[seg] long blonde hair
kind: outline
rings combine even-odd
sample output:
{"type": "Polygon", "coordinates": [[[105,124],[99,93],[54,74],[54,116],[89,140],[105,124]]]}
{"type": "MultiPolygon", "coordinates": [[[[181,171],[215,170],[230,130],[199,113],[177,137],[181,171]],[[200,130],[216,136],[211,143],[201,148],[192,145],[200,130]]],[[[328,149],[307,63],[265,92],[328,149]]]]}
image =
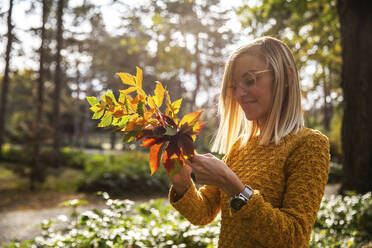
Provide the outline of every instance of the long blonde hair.
{"type": "Polygon", "coordinates": [[[282,138],[293,131],[297,132],[304,127],[303,114],[301,104],[301,91],[298,76],[298,71],[292,53],[286,44],[279,40],[271,37],[262,37],[236,49],[229,58],[226,64],[224,73],[218,107],[220,119],[219,127],[212,146],[212,151],[224,154],[229,152],[232,146],[241,137],[240,147],[244,146],[252,137],[259,135],[259,145],[267,145],[273,142],[277,145],[282,138]],[[269,65],[272,70],[274,75],[272,91],[273,101],[270,112],[266,121],[261,128],[256,120],[251,121],[247,120],[243,111],[234,96],[232,87],[233,83],[233,78],[232,76],[236,60],[243,55],[252,55],[260,57],[269,65]]]}

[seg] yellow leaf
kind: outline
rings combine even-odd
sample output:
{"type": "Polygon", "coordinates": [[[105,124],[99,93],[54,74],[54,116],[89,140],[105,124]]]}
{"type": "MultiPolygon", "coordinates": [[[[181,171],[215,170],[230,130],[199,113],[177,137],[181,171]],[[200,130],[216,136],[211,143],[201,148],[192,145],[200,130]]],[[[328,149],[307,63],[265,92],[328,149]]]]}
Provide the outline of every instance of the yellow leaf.
{"type": "Polygon", "coordinates": [[[100,104],[96,104],[96,105],[91,107],[90,110],[94,112],[99,112],[103,110],[104,109],[106,108],[104,106],[100,104]]]}
{"type": "Polygon", "coordinates": [[[130,87],[124,90],[119,90],[120,92],[120,94],[126,94],[127,95],[135,91],[136,91],[136,87],[130,87]]]}
{"type": "Polygon", "coordinates": [[[140,88],[137,87],[137,94],[141,96],[146,97],[147,96],[145,92],[140,88]]]}
{"type": "Polygon", "coordinates": [[[145,120],[149,120],[154,113],[155,111],[155,109],[151,109],[147,111],[144,113],[144,118],[145,120]]]}
{"type": "Polygon", "coordinates": [[[156,104],[152,96],[148,96],[147,100],[148,104],[150,107],[151,108],[156,108],[156,104]]]}
{"type": "Polygon", "coordinates": [[[133,131],[135,129],[137,120],[139,115],[137,114],[133,114],[135,115],[130,116],[130,118],[126,127],[121,130],[123,131],[133,131]]]}
{"type": "Polygon", "coordinates": [[[173,113],[176,114],[178,113],[182,102],[182,98],[179,99],[175,101],[171,104],[173,113]]]}
{"type": "Polygon", "coordinates": [[[118,75],[120,77],[123,84],[131,85],[132,86],[136,86],[135,77],[132,75],[127,73],[119,72],[121,73],[116,73],[116,75],[118,75]]]}
{"type": "Polygon", "coordinates": [[[200,111],[193,112],[188,114],[184,116],[180,122],[179,126],[182,127],[182,125],[187,123],[192,128],[199,119],[203,111],[204,110],[200,110],[200,111]]]}
{"type": "Polygon", "coordinates": [[[136,87],[140,88],[141,90],[142,88],[143,73],[142,71],[137,65],[136,67],[137,71],[136,78],[136,87]]]}
{"type": "Polygon", "coordinates": [[[160,82],[156,82],[156,87],[154,91],[155,95],[154,98],[155,104],[156,104],[158,108],[160,108],[163,102],[165,90],[160,82]]]}

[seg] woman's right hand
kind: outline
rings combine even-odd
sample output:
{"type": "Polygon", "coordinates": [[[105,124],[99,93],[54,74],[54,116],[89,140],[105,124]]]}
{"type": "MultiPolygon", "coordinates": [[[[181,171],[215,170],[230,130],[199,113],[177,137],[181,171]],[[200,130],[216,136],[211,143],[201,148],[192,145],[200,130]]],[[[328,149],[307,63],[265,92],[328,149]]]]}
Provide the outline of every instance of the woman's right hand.
{"type": "Polygon", "coordinates": [[[168,172],[168,175],[172,183],[178,197],[181,198],[187,191],[191,185],[192,183],[191,175],[192,169],[190,166],[185,163],[184,164],[178,173],[177,173],[171,176],[168,172]]]}

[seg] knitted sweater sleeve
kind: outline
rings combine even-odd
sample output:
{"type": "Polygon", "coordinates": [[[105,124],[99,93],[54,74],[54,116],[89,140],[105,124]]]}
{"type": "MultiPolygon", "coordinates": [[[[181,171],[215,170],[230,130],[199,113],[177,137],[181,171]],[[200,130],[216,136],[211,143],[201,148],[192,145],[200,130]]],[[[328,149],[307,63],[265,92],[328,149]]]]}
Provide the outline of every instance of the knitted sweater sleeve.
{"type": "Polygon", "coordinates": [[[290,155],[287,160],[287,167],[288,171],[285,191],[281,208],[274,208],[270,203],[266,202],[262,195],[256,190],[247,204],[233,215],[238,218],[246,222],[249,229],[246,233],[264,247],[307,247],[313,226],[315,222],[328,178],[330,157],[329,152],[329,145],[327,137],[319,133],[315,133],[305,137],[304,142],[297,147],[290,155]]]}
{"type": "MultiPolygon", "coordinates": [[[[220,191],[217,186],[209,185],[205,185],[198,190],[197,190],[195,186],[193,182],[192,184],[185,194],[176,202],[176,193],[172,185],[169,194],[169,198],[171,205],[183,215],[187,219],[194,225],[204,225],[208,224],[214,220],[221,208],[220,201],[220,191]]],[[[229,155],[227,153],[221,160],[225,162],[229,155]]]]}
{"type": "Polygon", "coordinates": [[[193,183],[183,197],[177,201],[175,201],[176,193],[172,185],[170,190],[169,197],[171,205],[176,209],[187,219],[194,225],[205,225],[209,223],[214,220],[220,210],[220,193],[218,187],[210,185],[206,185],[197,190],[193,183]]]}

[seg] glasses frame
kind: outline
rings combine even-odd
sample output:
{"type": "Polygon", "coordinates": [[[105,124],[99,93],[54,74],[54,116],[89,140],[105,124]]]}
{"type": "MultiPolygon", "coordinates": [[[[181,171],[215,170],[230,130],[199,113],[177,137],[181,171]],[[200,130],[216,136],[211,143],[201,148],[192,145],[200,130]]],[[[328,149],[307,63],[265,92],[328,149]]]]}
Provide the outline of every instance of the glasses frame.
{"type": "Polygon", "coordinates": [[[263,70],[254,72],[247,72],[247,74],[253,76],[249,79],[251,80],[252,78],[254,81],[254,83],[253,84],[248,86],[246,85],[244,85],[244,83],[247,79],[245,78],[247,77],[246,75],[243,79],[236,83],[237,82],[233,82],[233,86],[232,84],[229,88],[233,88],[232,89],[234,92],[238,90],[238,89],[241,90],[247,91],[247,90],[258,83],[256,82],[260,79],[257,79],[258,76],[267,72],[271,72],[273,70],[269,69],[267,69],[263,70]]]}

